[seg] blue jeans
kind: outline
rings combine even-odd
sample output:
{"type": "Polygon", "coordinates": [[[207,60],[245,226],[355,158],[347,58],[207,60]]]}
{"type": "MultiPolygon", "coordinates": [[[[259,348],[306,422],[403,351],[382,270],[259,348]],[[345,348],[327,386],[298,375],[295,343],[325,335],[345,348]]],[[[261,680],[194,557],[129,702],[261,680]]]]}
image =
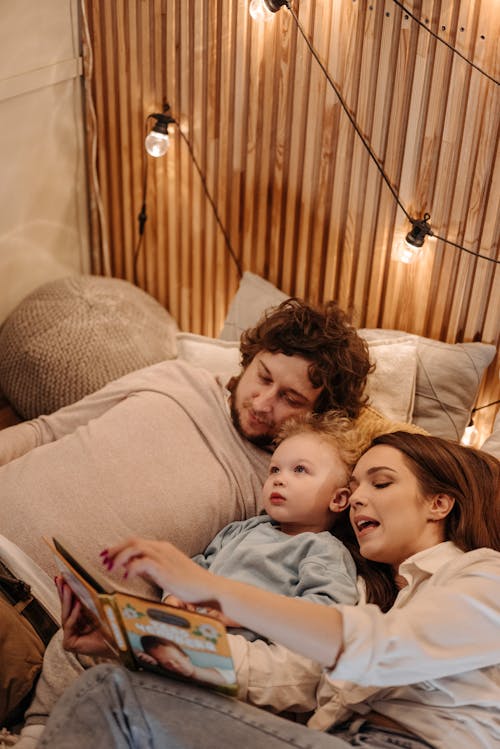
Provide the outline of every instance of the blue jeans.
{"type": "Polygon", "coordinates": [[[423,740],[400,731],[393,730],[388,728],[383,728],[367,723],[361,718],[352,722],[349,726],[343,727],[341,726],[331,729],[335,736],[344,739],[349,746],[358,747],[365,747],[368,749],[433,749],[432,746],[423,740]]]}
{"type": "MultiPolygon", "coordinates": [[[[237,700],[206,689],[145,672],[130,672],[115,665],[101,665],[88,670],[66,691],[53,710],[39,744],[38,749],[246,749],[297,747],[299,749],[348,749],[353,746],[393,749],[407,744],[353,743],[354,735],[343,738],[313,730],[237,700]]],[[[423,743],[408,744],[409,749],[422,749],[423,743]]]]}

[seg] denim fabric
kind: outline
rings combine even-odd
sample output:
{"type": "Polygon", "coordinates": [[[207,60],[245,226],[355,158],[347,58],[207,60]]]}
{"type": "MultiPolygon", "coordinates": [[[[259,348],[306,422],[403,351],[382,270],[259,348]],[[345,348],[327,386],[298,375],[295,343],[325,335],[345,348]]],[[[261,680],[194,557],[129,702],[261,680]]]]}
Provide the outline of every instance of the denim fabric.
{"type": "Polygon", "coordinates": [[[350,725],[333,727],[329,734],[342,739],[350,746],[357,747],[365,747],[369,749],[433,749],[430,744],[423,740],[405,733],[368,724],[362,719],[351,721],[350,725]]]}
{"type": "Polygon", "coordinates": [[[349,749],[350,744],[333,736],[313,730],[215,692],[152,674],[140,672],[129,672],[119,666],[99,665],[85,672],[64,694],[52,712],[39,744],[39,749],[151,749],[281,749],[288,746],[300,749],[349,749]]]}

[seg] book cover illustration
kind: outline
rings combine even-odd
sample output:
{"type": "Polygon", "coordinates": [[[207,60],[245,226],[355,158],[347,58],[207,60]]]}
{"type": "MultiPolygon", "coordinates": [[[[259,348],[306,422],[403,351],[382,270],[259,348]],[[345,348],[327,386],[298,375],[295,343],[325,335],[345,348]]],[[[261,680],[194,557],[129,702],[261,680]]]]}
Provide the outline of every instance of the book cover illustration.
{"type": "Polygon", "coordinates": [[[229,694],[235,694],[237,690],[236,678],[225,627],[221,622],[210,616],[177,608],[161,602],[145,599],[120,588],[111,589],[110,581],[98,573],[88,571],[68,549],[68,544],[52,539],[51,547],[60,573],[92,617],[98,620],[105,637],[116,654],[125,666],[132,669],[143,668],[157,673],[194,681],[229,694]]]}

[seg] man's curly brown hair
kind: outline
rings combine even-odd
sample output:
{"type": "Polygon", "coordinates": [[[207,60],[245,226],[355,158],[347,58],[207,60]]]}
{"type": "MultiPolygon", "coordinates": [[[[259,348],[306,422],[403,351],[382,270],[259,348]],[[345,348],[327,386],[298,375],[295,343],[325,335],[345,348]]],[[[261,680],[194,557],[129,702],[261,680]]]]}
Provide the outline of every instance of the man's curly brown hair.
{"type": "Polygon", "coordinates": [[[290,298],[265,314],[256,326],[243,332],[241,339],[241,362],[244,369],[249,365],[257,353],[264,350],[274,353],[282,353],[289,356],[298,355],[310,362],[309,377],[313,387],[324,387],[314,407],[314,412],[320,413],[331,410],[339,411],[351,418],[356,418],[368,399],[363,394],[368,374],[373,370],[369,357],[368,344],[360,337],[344,311],[339,308],[336,302],[330,301],[321,306],[315,307],[298,298],[290,298]]]}

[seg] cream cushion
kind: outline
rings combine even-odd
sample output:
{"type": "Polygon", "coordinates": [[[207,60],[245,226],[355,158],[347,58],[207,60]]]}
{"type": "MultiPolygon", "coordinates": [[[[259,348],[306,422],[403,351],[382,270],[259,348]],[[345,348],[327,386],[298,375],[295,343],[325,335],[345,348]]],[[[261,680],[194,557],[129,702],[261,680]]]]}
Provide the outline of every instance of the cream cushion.
{"type": "Polygon", "coordinates": [[[119,279],[80,275],[56,280],[40,286],[23,300],[5,321],[0,331],[0,389],[22,418],[28,419],[52,412],[98,389],[108,382],[137,369],[176,356],[175,334],[179,328],[169,314],[153,297],[128,282],[119,279]]]}
{"type": "MultiPolygon", "coordinates": [[[[401,355],[401,345],[413,341],[416,348],[416,369],[414,401],[409,420],[422,427],[432,434],[452,439],[460,439],[469,421],[484,372],[495,356],[496,350],[493,345],[480,342],[451,344],[400,331],[364,328],[358,332],[369,342],[371,355],[377,362],[377,366],[382,370],[392,354],[395,362],[401,355]],[[383,347],[383,356],[377,356],[374,345],[377,341],[383,347]]],[[[255,324],[262,313],[287,298],[285,294],[267,281],[247,271],[243,276],[238,290],[228,313],[228,317],[220,336],[225,339],[231,334],[236,338],[247,328],[255,324]]],[[[391,380],[391,365],[379,381],[386,390],[386,397],[392,398],[397,391],[402,401],[404,396],[398,389],[408,386],[408,380],[404,378],[404,372],[400,372],[402,382],[391,380]]],[[[370,384],[368,391],[373,398],[372,405],[387,416],[387,406],[381,407],[377,403],[370,384]]],[[[399,370],[407,365],[400,363],[399,370]]]]}
{"type": "MultiPolygon", "coordinates": [[[[416,370],[416,351],[415,342],[403,337],[398,345],[394,342],[374,341],[369,344],[371,357],[378,363],[375,372],[369,375],[367,391],[370,397],[370,403],[384,416],[395,421],[404,422],[410,421],[413,405],[416,370]]],[[[220,376],[224,382],[240,372],[240,354],[238,341],[226,341],[188,333],[178,333],[177,338],[178,357],[220,376]]]]}

